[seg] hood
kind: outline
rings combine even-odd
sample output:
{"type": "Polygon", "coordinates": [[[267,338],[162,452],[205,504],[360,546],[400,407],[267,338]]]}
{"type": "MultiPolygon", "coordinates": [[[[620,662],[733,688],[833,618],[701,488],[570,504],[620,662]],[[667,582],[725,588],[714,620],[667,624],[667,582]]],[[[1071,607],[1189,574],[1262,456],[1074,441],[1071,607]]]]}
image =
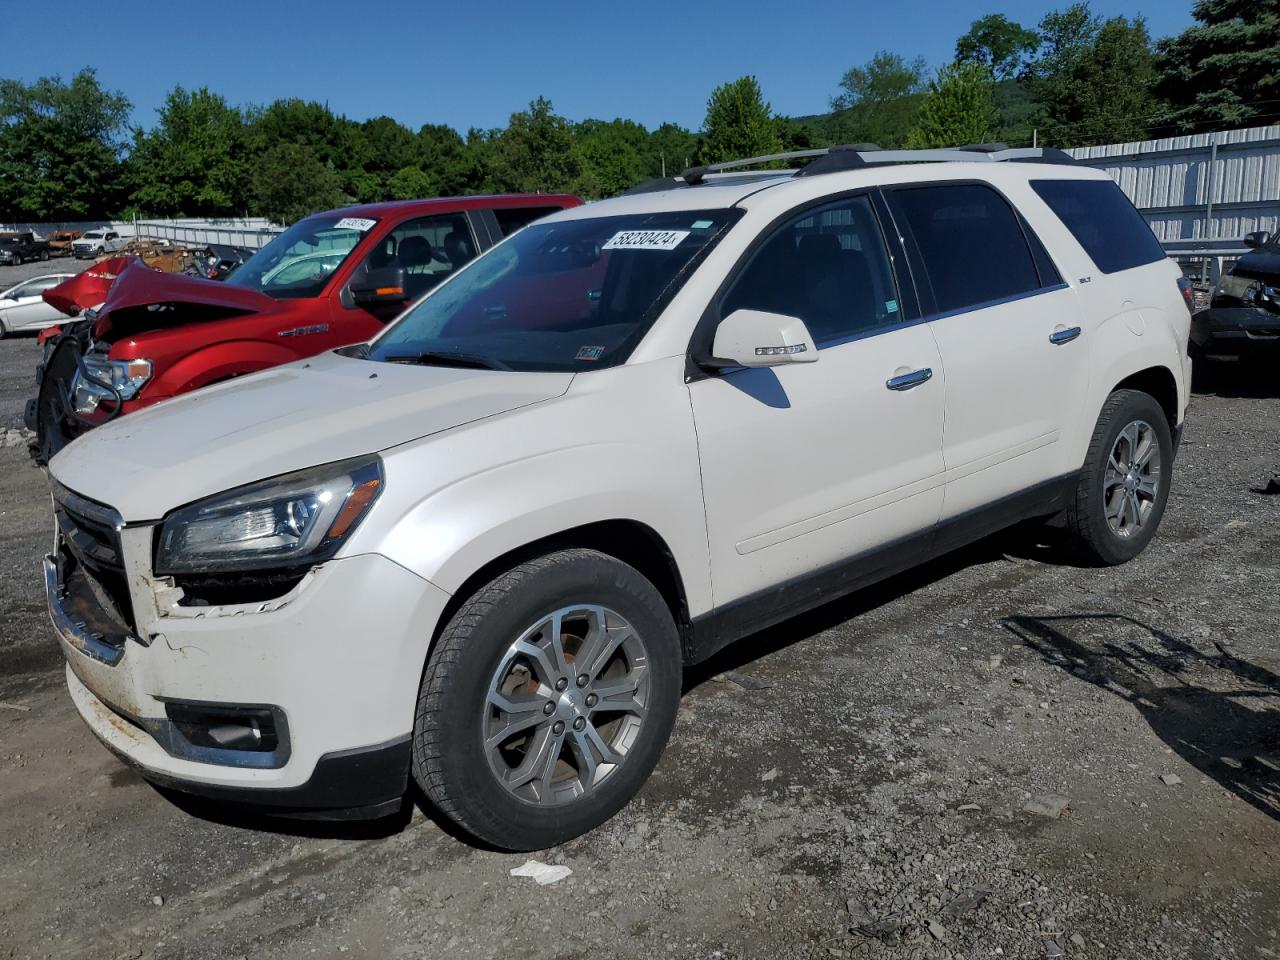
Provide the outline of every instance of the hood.
{"type": "Polygon", "coordinates": [[[70,490],[116,508],[129,523],[158,519],[173,508],[253,481],[384,449],[565,394],[573,378],[572,373],[516,373],[369,362],[330,353],[192,392],[117,419],[76,439],[50,461],[50,475],[70,490]]]}
{"type": "Polygon", "coordinates": [[[84,310],[102,303],[106,298],[109,290],[119,275],[129,264],[131,257],[115,257],[96,263],[80,273],[43,292],[42,296],[46,303],[69,316],[77,316],[84,310]]]}

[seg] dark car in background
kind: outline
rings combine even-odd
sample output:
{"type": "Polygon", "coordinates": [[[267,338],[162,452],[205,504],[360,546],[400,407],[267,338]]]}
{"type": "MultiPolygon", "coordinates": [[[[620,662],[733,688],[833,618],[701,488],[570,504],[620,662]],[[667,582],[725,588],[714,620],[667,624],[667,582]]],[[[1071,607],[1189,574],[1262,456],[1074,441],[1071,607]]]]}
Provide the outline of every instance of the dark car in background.
{"type": "Polygon", "coordinates": [[[44,240],[37,239],[31,231],[0,234],[0,264],[15,265],[37,260],[46,261],[50,258],[49,243],[44,240]]]}
{"type": "Polygon", "coordinates": [[[1190,335],[1190,346],[1197,359],[1208,360],[1222,359],[1246,360],[1264,357],[1280,357],[1280,235],[1259,231],[1245,235],[1244,242],[1251,250],[1239,259],[1231,270],[1224,273],[1213,293],[1209,307],[1194,316],[1190,335]]]}

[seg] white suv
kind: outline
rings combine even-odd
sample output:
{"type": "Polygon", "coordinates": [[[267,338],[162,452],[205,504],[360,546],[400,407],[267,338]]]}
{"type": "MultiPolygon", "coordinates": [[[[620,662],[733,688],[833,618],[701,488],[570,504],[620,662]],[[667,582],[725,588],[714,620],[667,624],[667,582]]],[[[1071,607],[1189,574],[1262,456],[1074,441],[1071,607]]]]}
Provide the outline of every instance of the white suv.
{"type": "Polygon", "coordinates": [[[1022,519],[1059,517],[1097,563],[1123,563],[1148,545],[1164,511],[1189,387],[1188,313],[1175,268],[1122,192],[1101,173],[1054,163],[1046,151],[890,153],[841,149],[823,152],[798,171],[717,172],[706,168],[543,219],[490,250],[417,302],[374,341],[188,394],[85,434],[52,460],[58,548],[45,564],[48,596],[75,704],[98,738],[150,780],[186,791],[322,818],[384,814],[401,806],[410,775],[440,810],[473,836],[503,848],[543,848],[591,829],[623,807],[651,773],[674,724],[683,667],[750,633],[1022,519]]]}

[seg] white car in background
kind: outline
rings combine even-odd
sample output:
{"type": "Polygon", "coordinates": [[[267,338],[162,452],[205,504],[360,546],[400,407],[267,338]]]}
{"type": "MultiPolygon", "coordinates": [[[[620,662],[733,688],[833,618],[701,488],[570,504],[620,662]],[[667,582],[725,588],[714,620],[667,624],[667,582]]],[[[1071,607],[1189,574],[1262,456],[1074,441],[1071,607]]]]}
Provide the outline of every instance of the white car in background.
{"type": "MultiPolygon", "coordinates": [[[[192,793],[326,818],[399,811],[410,779],[460,829],[494,846],[526,850],[561,843],[605,821],[630,800],[655,767],[675,720],[684,669],[743,637],[1022,520],[1057,518],[1092,564],[1115,565],[1136,557],[1154,537],[1167,501],[1190,385],[1188,285],[1113,180],[1053,150],[879,151],[833,148],[797,171],[700,168],[531,223],[451,275],[372,340],[169,399],[83,435],[49,462],[58,535],[44,578],[74,704],[97,737],[151,781],[192,793]]],[[[806,737],[801,707],[769,719],[806,737]]],[[[815,691],[834,684],[832,664],[813,663],[815,691]]]]}
{"type": "Polygon", "coordinates": [[[124,247],[125,242],[117,231],[104,229],[94,229],[86,232],[72,244],[72,253],[77,258],[90,258],[120,251],[124,247]]]}
{"type": "Polygon", "coordinates": [[[67,316],[43,301],[42,293],[76,275],[71,273],[58,273],[31,278],[0,292],[0,339],[14,332],[38,330],[66,320],[67,316]]]}

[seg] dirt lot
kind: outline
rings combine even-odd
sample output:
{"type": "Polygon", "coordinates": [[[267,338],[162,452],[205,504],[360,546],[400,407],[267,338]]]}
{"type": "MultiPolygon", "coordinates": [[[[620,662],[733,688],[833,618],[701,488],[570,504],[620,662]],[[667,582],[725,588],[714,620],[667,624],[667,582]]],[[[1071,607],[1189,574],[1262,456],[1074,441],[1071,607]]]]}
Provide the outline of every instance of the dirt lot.
{"type": "MultiPolygon", "coordinates": [[[[542,856],[573,868],[572,877],[545,888],[507,874],[527,858],[475,849],[444,832],[419,806],[399,821],[346,831],[242,818],[161,795],[101,749],[77,717],[66,693],[38,586],[37,562],[50,536],[45,479],[20,448],[0,450],[0,912],[0,957],[460,957],[813,958],[1280,957],[1280,497],[1262,492],[1280,464],[1280,380],[1272,373],[1196,396],[1162,534],[1141,559],[1117,571],[1060,565],[1061,551],[1039,530],[1016,531],[753,638],[690,678],[673,742],[641,798],[601,830],[542,856]]],[[[32,340],[0,342],[0,426],[12,426],[37,353],[32,340]]]]}

